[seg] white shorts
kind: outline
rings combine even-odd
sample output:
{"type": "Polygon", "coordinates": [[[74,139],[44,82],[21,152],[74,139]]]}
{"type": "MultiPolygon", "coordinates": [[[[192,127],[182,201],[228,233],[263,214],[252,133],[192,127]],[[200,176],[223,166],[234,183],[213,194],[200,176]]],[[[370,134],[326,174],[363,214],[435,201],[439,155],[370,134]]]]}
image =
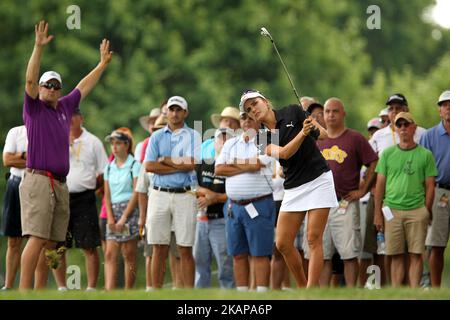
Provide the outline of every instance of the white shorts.
{"type": "Polygon", "coordinates": [[[149,244],[156,244],[169,245],[171,238],[172,227],[175,233],[176,241],[177,245],[185,247],[192,247],[194,243],[195,238],[197,203],[196,197],[191,192],[181,193],[172,193],[155,190],[151,190],[148,201],[148,205],[146,226],[149,234],[147,240],[149,244]]]}
{"type": "Polygon", "coordinates": [[[303,212],[311,209],[326,208],[330,208],[338,206],[333,177],[331,169],[318,177],[314,180],[295,188],[285,190],[284,197],[281,206],[280,211],[287,212],[303,212]]]}

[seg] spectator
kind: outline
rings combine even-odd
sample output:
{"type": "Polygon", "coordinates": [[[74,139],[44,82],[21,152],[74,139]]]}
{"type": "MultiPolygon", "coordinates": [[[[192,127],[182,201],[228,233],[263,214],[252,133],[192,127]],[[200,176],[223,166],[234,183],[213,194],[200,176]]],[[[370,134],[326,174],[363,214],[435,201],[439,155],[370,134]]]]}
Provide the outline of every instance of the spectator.
{"type": "Polygon", "coordinates": [[[367,128],[369,139],[372,137],[375,132],[382,128],[382,123],[379,118],[373,118],[369,120],[367,124],[367,128]]]}
{"type": "Polygon", "coordinates": [[[57,242],[64,241],[69,220],[69,194],[66,183],[66,177],[69,171],[69,127],[73,112],[94,87],[112,59],[112,53],[109,49],[109,41],[104,38],[100,46],[100,62],[77,86],[69,95],[61,97],[62,80],[60,75],[53,71],[45,72],[38,81],[41,56],[45,46],[54,38],[48,35],[48,25],[45,21],[41,21],[35,27],[35,45],[27,67],[23,115],[29,142],[27,152],[27,167],[20,189],[22,224],[22,234],[30,237],[22,253],[21,266],[20,289],[31,289],[33,280],[33,276],[42,248],[53,249],[57,242]]]}
{"type": "Polygon", "coordinates": [[[139,214],[137,207],[137,194],[133,191],[136,187],[136,183],[141,164],[135,160],[132,153],[133,139],[131,131],[127,128],[118,128],[106,137],[106,141],[111,142],[111,150],[114,156],[114,160],[105,166],[104,173],[105,206],[107,213],[106,242],[105,263],[105,290],[111,290],[115,289],[117,284],[118,264],[118,255],[121,250],[125,267],[125,289],[131,289],[134,285],[136,277],[137,267],[136,259],[137,257],[137,243],[139,236],[139,228],[138,224],[139,214]]]}
{"type": "Polygon", "coordinates": [[[218,279],[220,288],[232,288],[235,286],[233,276],[233,261],[231,256],[227,252],[225,221],[223,208],[227,198],[225,191],[225,177],[214,175],[215,160],[219,155],[225,142],[229,138],[234,136],[234,130],[226,128],[221,129],[217,129],[214,140],[215,159],[204,159],[201,164],[196,165],[196,169],[199,188],[197,191],[198,209],[195,243],[194,246],[194,255],[196,267],[195,288],[206,288],[211,287],[211,270],[212,256],[214,256],[218,267],[218,279]]]}
{"type": "Polygon", "coordinates": [[[429,260],[431,283],[432,287],[440,287],[444,263],[444,252],[448,242],[449,236],[449,231],[450,207],[449,203],[450,193],[450,91],[444,91],[440,96],[438,100],[439,111],[441,120],[439,124],[428,130],[421,138],[420,144],[431,151],[436,161],[438,172],[435,189],[435,196],[432,209],[433,217],[431,228],[429,228],[426,241],[426,246],[431,248],[431,253],[429,260]]]}
{"type": "Polygon", "coordinates": [[[306,110],[310,114],[312,118],[318,122],[323,128],[326,128],[326,124],[324,120],[324,106],[317,102],[314,102],[310,104],[306,110]]]}
{"type": "Polygon", "coordinates": [[[414,288],[419,286],[422,273],[423,263],[422,254],[425,249],[425,240],[428,224],[432,217],[432,208],[434,196],[435,178],[437,171],[432,153],[414,141],[414,136],[417,126],[411,114],[406,112],[400,112],[393,122],[400,137],[399,144],[388,148],[382,153],[376,169],[378,175],[375,196],[375,214],[374,223],[378,231],[385,231],[386,247],[386,254],[392,257],[391,274],[392,287],[397,287],[402,284],[405,273],[404,252],[408,252],[410,263],[408,270],[409,276],[409,285],[414,288]]]}
{"type": "Polygon", "coordinates": [[[27,148],[28,141],[27,136],[26,127],[23,125],[10,129],[7,135],[3,151],[3,163],[5,167],[10,167],[9,178],[7,174],[6,190],[3,205],[3,227],[2,234],[7,237],[6,264],[5,284],[1,290],[7,290],[13,288],[15,277],[20,265],[20,260],[22,241],[21,215],[20,206],[19,187],[26,166],[27,148]]]}
{"type": "Polygon", "coordinates": [[[188,115],[188,105],[186,100],[179,96],[173,96],[167,102],[167,113],[168,125],[151,136],[145,159],[146,171],[154,173],[153,188],[149,196],[148,216],[147,220],[149,227],[149,243],[153,245],[152,268],[152,283],[154,288],[161,288],[163,283],[165,261],[167,257],[171,235],[171,228],[174,224],[176,240],[181,259],[181,267],[183,274],[183,283],[185,287],[192,288],[194,284],[195,264],[192,253],[192,247],[194,243],[197,205],[195,196],[191,193],[191,175],[194,174],[195,163],[199,158],[201,136],[185,124],[185,120],[188,115]]]}
{"type": "Polygon", "coordinates": [[[257,292],[264,292],[268,290],[270,275],[270,257],[272,253],[274,234],[275,204],[273,200],[272,169],[275,161],[266,156],[258,156],[258,150],[255,144],[256,134],[260,124],[245,113],[241,113],[241,126],[244,131],[241,135],[231,139],[226,142],[216,162],[215,175],[226,176],[226,193],[229,199],[226,222],[228,253],[233,256],[234,273],[237,291],[248,291],[250,283],[249,275],[251,275],[249,257],[254,266],[254,272],[257,292]]]}
{"type": "Polygon", "coordinates": [[[380,129],[384,128],[390,125],[389,111],[388,108],[385,108],[380,111],[379,116],[381,124],[381,128],[380,129]]]}

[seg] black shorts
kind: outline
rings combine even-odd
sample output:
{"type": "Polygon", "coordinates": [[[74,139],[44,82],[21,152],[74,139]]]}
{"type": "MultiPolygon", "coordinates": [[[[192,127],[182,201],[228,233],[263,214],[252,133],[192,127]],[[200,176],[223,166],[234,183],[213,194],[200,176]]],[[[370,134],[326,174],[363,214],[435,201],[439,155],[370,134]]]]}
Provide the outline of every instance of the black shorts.
{"type": "Polygon", "coordinates": [[[70,193],[70,217],[65,246],[71,249],[75,240],[75,247],[85,249],[91,249],[100,246],[100,231],[96,201],[95,190],[89,190],[79,193],[70,193]]]}
{"type": "Polygon", "coordinates": [[[107,218],[100,218],[99,221],[100,229],[100,233],[101,239],[102,241],[106,241],[106,232],[107,218]]]}
{"type": "Polygon", "coordinates": [[[3,235],[9,237],[22,237],[21,216],[20,202],[19,191],[19,185],[21,181],[21,177],[11,175],[7,181],[6,188],[5,196],[4,198],[2,232],[3,235]]]}

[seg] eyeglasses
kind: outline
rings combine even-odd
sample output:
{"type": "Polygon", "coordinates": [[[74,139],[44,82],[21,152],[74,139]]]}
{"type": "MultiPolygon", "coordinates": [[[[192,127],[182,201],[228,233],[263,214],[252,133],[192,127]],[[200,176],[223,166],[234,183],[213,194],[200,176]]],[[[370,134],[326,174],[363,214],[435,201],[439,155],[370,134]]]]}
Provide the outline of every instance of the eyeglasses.
{"type": "Polygon", "coordinates": [[[53,89],[52,88],[57,91],[61,89],[62,88],[60,84],[52,83],[43,83],[41,86],[49,90],[53,89]]]}
{"type": "Polygon", "coordinates": [[[407,128],[411,125],[411,123],[404,121],[400,121],[402,122],[397,122],[395,125],[396,127],[400,129],[402,126],[406,126],[404,127],[407,128]]]}

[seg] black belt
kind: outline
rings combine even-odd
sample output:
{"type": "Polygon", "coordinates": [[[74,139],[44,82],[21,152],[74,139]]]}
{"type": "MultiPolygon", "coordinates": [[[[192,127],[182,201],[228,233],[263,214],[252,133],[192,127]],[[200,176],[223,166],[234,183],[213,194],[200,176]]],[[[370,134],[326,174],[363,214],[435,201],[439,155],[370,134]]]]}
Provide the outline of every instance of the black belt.
{"type": "Polygon", "coordinates": [[[184,193],[191,190],[191,187],[189,186],[181,188],[167,188],[154,186],[153,189],[164,192],[175,193],[184,193]]]}
{"type": "Polygon", "coordinates": [[[272,197],[272,194],[267,194],[262,196],[250,199],[238,200],[234,200],[230,199],[231,202],[240,205],[246,205],[251,203],[254,202],[270,197],[272,197]]]}
{"type": "Polygon", "coordinates": [[[224,218],[224,214],[222,213],[207,213],[208,219],[217,219],[224,218]]]}
{"type": "Polygon", "coordinates": [[[437,183],[436,185],[440,188],[448,190],[450,190],[450,185],[448,184],[443,184],[437,183]]]}

